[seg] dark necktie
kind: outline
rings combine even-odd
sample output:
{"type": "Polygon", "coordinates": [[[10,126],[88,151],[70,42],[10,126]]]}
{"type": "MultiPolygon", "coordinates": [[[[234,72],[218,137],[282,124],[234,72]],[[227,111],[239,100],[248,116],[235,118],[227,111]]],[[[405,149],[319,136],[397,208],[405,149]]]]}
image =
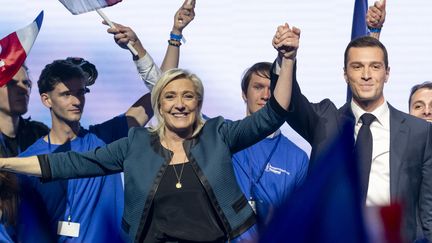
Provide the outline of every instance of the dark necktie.
{"type": "Polygon", "coordinates": [[[372,159],[372,148],[373,143],[372,138],[372,134],[370,128],[370,124],[377,118],[373,114],[365,113],[360,118],[362,122],[362,125],[358,133],[354,151],[355,151],[355,156],[359,170],[363,202],[365,202],[367,194],[368,188],[369,176],[371,167],[372,159]]]}

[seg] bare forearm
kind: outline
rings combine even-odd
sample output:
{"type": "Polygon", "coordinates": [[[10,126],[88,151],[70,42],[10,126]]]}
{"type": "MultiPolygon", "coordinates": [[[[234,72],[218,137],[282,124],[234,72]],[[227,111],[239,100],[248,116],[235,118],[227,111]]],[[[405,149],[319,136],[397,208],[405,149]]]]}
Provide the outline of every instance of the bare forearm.
{"type": "Polygon", "coordinates": [[[370,36],[378,40],[379,40],[380,36],[380,32],[370,32],[369,35],[370,36]]]}
{"type": "Polygon", "coordinates": [[[133,47],[137,50],[138,54],[139,55],[133,55],[133,60],[137,60],[144,57],[146,54],[147,53],[145,49],[139,40],[134,43],[133,42],[133,47]]]}
{"type": "Polygon", "coordinates": [[[175,68],[178,68],[179,62],[180,51],[180,47],[169,45],[168,45],[164,60],[163,61],[161,67],[162,72],[175,68]]]}
{"type": "Polygon", "coordinates": [[[6,171],[23,174],[24,174],[41,177],[41,168],[37,156],[32,156],[30,157],[25,157],[21,158],[17,157],[9,158],[1,158],[0,160],[1,170],[6,171]]]}
{"type": "Polygon", "coordinates": [[[279,76],[278,80],[275,87],[274,94],[275,98],[282,108],[283,107],[287,111],[290,103],[292,91],[292,81],[294,65],[295,60],[284,58],[282,58],[279,76]]]}
{"type": "Polygon", "coordinates": [[[293,78],[294,66],[299,45],[299,40],[301,32],[299,28],[295,27],[290,27],[287,22],[285,24],[278,26],[276,33],[274,37],[272,43],[274,47],[278,52],[278,57],[277,61],[280,65],[280,70],[278,79],[275,88],[274,92],[274,96],[280,106],[286,110],[288,110],[291,99],[292,92],[293,78]]]}
{"type": "Polygon", "coordinates": [[[147,123],[151,118],[153,115],[153,110],[151,106],[151,95],[152,94],[148,93],[143,96],[137,101],[136,101],[132,107],[130,107],[126,113],[127,120],[128,126],[129,128],[134,127],[141,127],[147,124],[147,123]]]}
{"type": "Polygon", "coordinates": [[[169,45],[168,46],[165,57],[161,66],[161,70],[164,72],[170,69],[177,68],[179,67],[180,48],[182,36],[182,32],[187,25],[194,19],[195,15],[195,10],[194,12],[195,4],[195,0],[185,0],[179,10],[175,13],[173,26],[170,35],[169,45]]]}

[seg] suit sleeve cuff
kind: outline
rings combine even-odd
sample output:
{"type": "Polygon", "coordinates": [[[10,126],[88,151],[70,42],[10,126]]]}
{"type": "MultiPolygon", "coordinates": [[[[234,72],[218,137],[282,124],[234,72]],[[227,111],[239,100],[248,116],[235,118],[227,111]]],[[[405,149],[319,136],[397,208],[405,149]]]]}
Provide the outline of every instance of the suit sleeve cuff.
{"type": "Polygon", "coordinates": [[[50,165],[48,155],[44,154],[46,155],[37,155],[39,162],[39,163],[41,170],[42,175],[41,176],[41,181],[47,181],[51,180],[52,177],[50,165]]]}

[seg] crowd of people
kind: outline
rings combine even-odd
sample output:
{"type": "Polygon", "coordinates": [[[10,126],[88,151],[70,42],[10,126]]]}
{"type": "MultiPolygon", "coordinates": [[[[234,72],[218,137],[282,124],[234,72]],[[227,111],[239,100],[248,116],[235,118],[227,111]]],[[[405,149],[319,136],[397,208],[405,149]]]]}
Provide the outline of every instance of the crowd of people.
{"type": "Polygon", "coordinates": [[[355,163],[358,174],[358,204],[364,208],[400,204],[403,216],[398,233],[403,242],[432,241],[432,132],[430,122],[432,118],[432,82],[424,82],[413,87],[409,96],[409,115],[397,110],[386,101],[383,90],[391,74],[386,47],[378,40],[386,18],[385,1],[377,1],[368,10],[366,20],[370,34],[350,41],[345,50],[343,76],[353,96],[340,109],[328,99],[312,104],[301,91],[296,71],[297,50],[300,46],[300,29],[286,23],[278,26],[272,40],[276,56],[274,63],[262,61],[253,65],[246,70],[240,82],[246,112],[244,119],[233,121],[220,117],[209,118],[203,112],[204,88],[201,80],[192,72],[179,68],[180,51],[183,31],[195,18],[195,1],[186,0],[175,14],[165,57],[159,68],[132,29],[116,23],[107,30],[122,49],[131,44],[137,51],[132,58],[139,74],[150,92],[143,95],[123,114],[117,114],[110,120],[83,129],[80,122],[89,88],[97,79],[97,67],[82,58],[65,58],[46,65],[37,81],[41,101],[51,114],[51,127],[22,117],[27,111],[32,82],[25,64],[6,85],[0,88],[0,209],[1,215],[0,242],[257,242],[283,203],[295,197],[313,171],[326,161],[322,159],[335,144],[345,144],[346,163],[355,163]],[[278,130],[286,122],[312,146],[310,157],[278,130]],[[157,121],[155,125],[145,126],[154,115],[157,121]]]}

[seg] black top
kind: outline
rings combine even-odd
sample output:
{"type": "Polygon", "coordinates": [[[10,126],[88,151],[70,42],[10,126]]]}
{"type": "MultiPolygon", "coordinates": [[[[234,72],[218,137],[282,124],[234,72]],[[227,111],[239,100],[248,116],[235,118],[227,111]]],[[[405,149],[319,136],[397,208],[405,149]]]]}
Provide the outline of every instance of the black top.
{"type": "Polygon", "coordinates": [[[183,172],[180,179],[182,185],[181,188],[175,188],[178,181],[174,169],[174,165],[179,177],[182,169],[182,164],[173,165],[169,165],[162,178],[157,190],[149,217],[151,218],[148,230],[143,232],[143,236],[139,237],[145,242],[225,242],[224,233],[207,195],[202,185],[189,162],[184,164],[183,172]]]}
{"type": "Polygon", "coordinates": [[[48,127],[42,123],[34,121],[27,119],[20,118],[17,133],[15,138],[8,137],[2,133],[0,135],[0,157],[4,158],[7,157],[15,157],[20,153],[24,151],[37,140],[41,137],[47,135],[49,131],[48,127]]]}
{"type": "Polygon", "coordinates": [[[19,149],[20,150],[17,138],[8,137],[8,136],[2,133],[0,136],[4,137],[3,138],[3,143],[5,144],[0,144],[5,146],[1,146],[2,151],[2,154],[7,155],[4,157],[12,157],[16,156],[20,153],[19,149]]]}
{"type": "MultiPolygon", "coordinates": [[[[13,157],[17,156],[19,153],[24,151],[38,139],[49,133],[48,127],[42,123],[33,121],[20,117],[17,134],[13,139],[0,132],[0,158],[13,157]]],[[[3,223],[15,224],[16,210],[16,203],[18,199],[18,184],[15,173],[4,172],[0,172],[0,202],[2,205],[0,209],[3,213],[0,222],[3,223]]],[[[17,239],[13,239],[14,243],[17,239]]]]}

